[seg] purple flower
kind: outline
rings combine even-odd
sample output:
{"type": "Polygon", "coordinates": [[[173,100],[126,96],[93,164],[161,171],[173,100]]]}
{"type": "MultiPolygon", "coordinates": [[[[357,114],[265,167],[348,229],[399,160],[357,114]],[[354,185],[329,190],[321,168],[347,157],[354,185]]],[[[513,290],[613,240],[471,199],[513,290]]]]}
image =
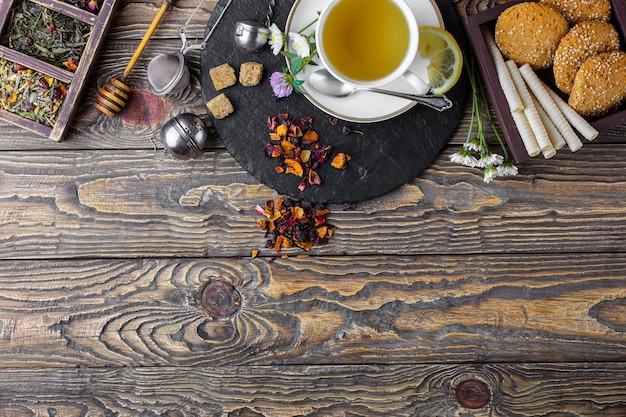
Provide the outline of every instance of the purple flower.
{"type": "Polygon", "coordinates": [[[291,79],[291,75],[287,73],[281,72],[273,72],[270,77],[270,84],[272,88],[275,97],[278,99],[289,96],[294,90],[291,79]]]}

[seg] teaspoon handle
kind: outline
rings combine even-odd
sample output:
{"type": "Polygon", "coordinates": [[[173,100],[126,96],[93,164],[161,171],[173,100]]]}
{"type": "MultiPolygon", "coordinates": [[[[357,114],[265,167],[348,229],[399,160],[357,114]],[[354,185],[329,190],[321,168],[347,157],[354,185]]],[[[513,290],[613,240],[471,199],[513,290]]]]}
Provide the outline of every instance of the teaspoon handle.
{"type": "Polygon", "coordinates": [[[419,95],[399,92],[374,88],[368,88],[367,91],[389,95],[414,101],[420,104],[439,111],[443,111],[452,107],[453,103],[446,95],[419,95]]]}

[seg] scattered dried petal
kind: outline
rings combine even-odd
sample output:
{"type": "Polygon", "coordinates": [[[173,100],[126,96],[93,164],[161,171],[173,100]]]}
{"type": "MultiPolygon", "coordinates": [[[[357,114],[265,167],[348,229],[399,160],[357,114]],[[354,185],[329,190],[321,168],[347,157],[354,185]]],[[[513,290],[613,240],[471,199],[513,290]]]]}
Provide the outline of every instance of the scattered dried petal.
{"type": "Polygon", "coordinates": [[[351,160],[351,156],[345,153],[340,153],[335,156],[331,162],[331,166],[332,166],[337,169],[345,169],[347,166],[347,162],[351,160]]]}
{"type": "Polygon", "coordinates": [[[302,142],[306,144],[310,144],[317,141],[319,137],[318,133],[313,130],[309,130],[304,134],[302,142]]]}
{"type": "Polygon", "coordinates": [[[332,236],[335,227],[327,223],[325,216],[329,213],[328,209],[284,197],[273,200],[268,200],[263,208],[255,210],[266,218],[258,221],[260,228],[265,231],[268,238],[265,247],[273,249],[278,253],[284,249],[289,249],[295,246],[308,251],[315,245],[320,245],[328,243],[328,238],[332,236]]]}
{"type": "Polygon", "coordinates": [[[294,159],[285,159],[284,162],[287,167],[285,171],[285,173],[290,174],[297,175],[295,176],[301,177],[304,175],[304,171],[303,166],[299,162],[294,159]]]}
{"type": "Polygon", "coordinates": [[[286,113],[267,118],[267,125],[271,130],[268,143],[266,143],[264,151],[266,158],[278,159],[278,164],[274,170],[279,174],[288,173],[305,179],[298,184],[298,190],[303,191],[310,185],[319,185],[323,182],[316,170],[326,161],[333,147],[320,144],[318,133],[312,129],[313,119],[309,117],[300,118],[296,117],[290,118],[286,113]]]}
{"type": "Polygon", "coordinates": [[[280,137],[286,137],[288,132],[288,128],[286,125],[282,124],[278,126],[277,126],[275,130],[275,133],[280,137]]]}
{"type": "Polygon", "coordinates": [[[308,184],[311,185],[320,185],[321,183],[321,178],[317,172],[313,170],[310,170],[308,176],[308,184]]]}

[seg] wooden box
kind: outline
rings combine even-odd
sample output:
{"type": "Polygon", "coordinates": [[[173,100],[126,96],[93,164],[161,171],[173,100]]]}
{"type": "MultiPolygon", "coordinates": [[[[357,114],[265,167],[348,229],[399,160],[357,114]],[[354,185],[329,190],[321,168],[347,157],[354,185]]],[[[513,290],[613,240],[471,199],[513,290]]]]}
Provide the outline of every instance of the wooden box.
{"type": "MultiPolygon", "coordinates": [[[[13,7],[21,5],[23,1],[29,2],[36,7],[42,6],[55,13],[75,19],[91,27],[91,31],[83,48],[77,65],[74,71],[41,60],[33,56],[28,55],[6,45],[0,44],[0,57],[13,64],[28,68],[63,84],[65,97],[62,104],[48,124],[42,123],[21,116],[15,111],[6,110],[7,106],[0,105],[0,119],[21,127],[40,135],[60,142],[65,134],[85,84],[87,76],[110,23],[117,0],[103,0],[98,10],[93,12],[74,6],[62,0],[2,0],[0,4],[0,35],[4,38],[12,23],[11,19],[13,7]]],[[[51,32],[55,29],[50,27],[51,32]]]]}
{"type": "MultiPolygon", "coordinates": [[[[496,70],[481,30],[482,25],[493,29],[499,15],[510,6],[529,0],[512,0],[502,4],[465,18],[463,22],[469,40],[478,62],[485,84],[486,89],[493,104],[507,143],[516,162],[520,163],[529,158],[511,115],[508,109],[509,107],[499,82],[496,70]]],[[[626,39],[626,3],[622,0],[611,0],[612,10],[612,22],[621,37],[621,48],[625,51],[626,39]]],[[[588,120],[597,130],[602,131],[617,125],[626,123],[626,103],[613,112],[598,118],[588,120]]],[[[551,69],[538,72],[539,77],[565,100],[568,100],[555,87],[551,69]]]]}

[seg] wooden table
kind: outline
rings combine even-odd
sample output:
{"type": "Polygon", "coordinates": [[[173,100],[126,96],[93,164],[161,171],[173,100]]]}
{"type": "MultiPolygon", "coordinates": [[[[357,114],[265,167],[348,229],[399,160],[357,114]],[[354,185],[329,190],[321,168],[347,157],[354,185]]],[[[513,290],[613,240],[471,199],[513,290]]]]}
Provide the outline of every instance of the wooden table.
{"type": "MultiPolygon", "coordinates": [[[[128,0],[121,3],[68,139],[58,144],[5,124],[0,125],[0,416],[626,416],[626,177],[626,127],[611,129],[576,153],[562,150],[551,161],[538,157],[519,165],[520,175],[484,184],[481,171],[452,164],[448,156],[460,148],[468,129],[469,108],[448,146],[425,172],[391,194],[358,204],[353,211],[332,205],[329,220],[338,227],[330,243],[307,252],[289,250],[285,259],[262,248],[264,241],[253,207],[278,195],[245,172],[213,137],[205,154],[194,160],[177,162],[151,144],[165,120],[186,110],[206,115],[199,89],[199,53],[188,54],[193,74],[191,87],[176,98],[158,99],[148,92],[146,68],[151,56],[180,48],[175,32],[197,4],[191,0],[178,0],[162,22],[128,81],[136,93],[124,115],[111,120],[92,108],[96,85],[121,72],[159,3],[128,0]],[[240,310],[228,319],[213,319],[202,304],[204,287],[217,283],[241,296],[240,310]],[[254,248],[262,249],[259,258],[250,257],[254,248]]],[[[188,30],[200,37],[215,2],[206,4],[188,30]]],[[[484,0],[456,3],[460,13],[475,13],[494,4],[484,0]]]]}

